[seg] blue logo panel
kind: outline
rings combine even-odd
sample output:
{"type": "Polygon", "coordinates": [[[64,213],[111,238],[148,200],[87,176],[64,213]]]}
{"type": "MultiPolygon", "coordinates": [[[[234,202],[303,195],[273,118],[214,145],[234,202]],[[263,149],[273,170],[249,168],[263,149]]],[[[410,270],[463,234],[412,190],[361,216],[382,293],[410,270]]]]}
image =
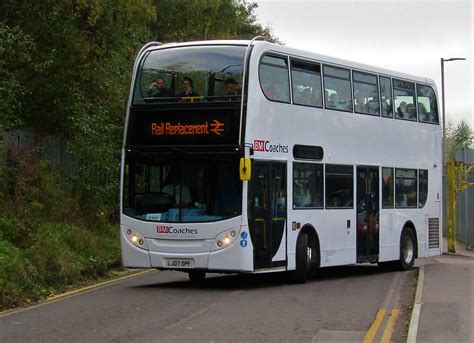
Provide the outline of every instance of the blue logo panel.
{"type": "Polygon", "coordinates": [[[241,247],[245,248],[247,245],[247,240],[243,239],[240,241],[240,243],[241,247]]]}
{"type": "Polygon", "coordinates": [[[245,231],[244,230],[241,234],[241,237],[243,240],[247,239],[248,235],[249,234],[245,231]]]}

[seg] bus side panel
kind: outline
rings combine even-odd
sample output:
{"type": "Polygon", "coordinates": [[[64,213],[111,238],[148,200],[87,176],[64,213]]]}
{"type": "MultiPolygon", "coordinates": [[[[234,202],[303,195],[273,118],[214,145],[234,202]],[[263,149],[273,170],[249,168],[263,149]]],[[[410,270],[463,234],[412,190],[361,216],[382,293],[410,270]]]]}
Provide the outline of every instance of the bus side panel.
{"type": "Polygon", "coordinates": [[[396,215],[396,211],[393,209],[384,209],[380,211],[380,230],[379,241],[380,239],[379,260],[380,262],[385,261],[397,260],[399,257],[399,239],[401,231],[398,225],[395,220],[396,215]]]}

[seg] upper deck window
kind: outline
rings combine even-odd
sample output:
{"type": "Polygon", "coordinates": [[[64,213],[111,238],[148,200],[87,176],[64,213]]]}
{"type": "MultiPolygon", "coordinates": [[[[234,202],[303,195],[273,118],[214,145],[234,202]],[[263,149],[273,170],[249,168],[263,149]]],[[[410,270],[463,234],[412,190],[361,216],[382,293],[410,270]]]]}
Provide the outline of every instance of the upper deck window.
{"type": "Polygon", "coordinates": [[[241,93],[241,85],[243,66],[246,47],[242,46],[203,46],[181,47],[165,49],[159,49],[151,52],[146,56],[139,69],[134,93],[133,104],[139,104],[160,101],[189,101],[220,100],[224,101],[239,100],[241,93]]]}
{"type": "Polygon", "coordinates": [[[393,88],[394,94],[395,112],[396,118],[417,121],[417,115],[415,101],[415,86],[413,82],[410,82],[401,80],[393,79],[393,88]]]}
{"type": "Polygon", "coordinates": [[[292,60],[291,63],[292,87],[293,93],[293,100],[294,104],[318,107],[322,107],[321,75],[320,64],[311,63],[300,61],[292,60]]]}
{"type": "Polygon", "coordinates": [[[262,58],[260,63],[259,70],[260,85],[265,96],[270,100],[289,103],[290,102],[289,85],[289,81],[287,59],[284,58],[267,55],[262,58]]]}
{"type": "Polygon", "coordinates": [[[429,86],[417,84],[416,86],[417,92],[417,98],[419,118],[420,122],[439,123],[436,96],[434,90],[429,86]]]}
{"type": "Polygon", "coordinates": [[[324,73],[325,102],[325,108],[352,112],[352,104],[350,71],[346,69],[324,65],[323,69],[324,73]]]}
{"type": "Polygon", "coordinates": [[[392,93],[392,89],[391,82],[390,78],[386,77],[380,76],[380,86],[381,102],[382,116],[387,117],[393,117],[393,112],[392,93]]]}
{"type": "Polygon", "coordinates": [[[360,113],[378,115],[380,114],[380,110],[378,90],[378,83],[377,76],[371,74],[360,72],[353,71],[354,104],[355,112],[360,113]]]}

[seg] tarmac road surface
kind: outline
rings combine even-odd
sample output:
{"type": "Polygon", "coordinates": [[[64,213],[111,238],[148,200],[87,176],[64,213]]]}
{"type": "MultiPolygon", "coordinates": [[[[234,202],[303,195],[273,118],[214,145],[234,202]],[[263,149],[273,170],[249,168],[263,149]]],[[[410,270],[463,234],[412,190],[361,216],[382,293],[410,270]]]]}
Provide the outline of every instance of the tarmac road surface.
{"type": "Polygon", "coordinates": [[[416,285],[417,269],[406,272],[382,272],[374,264],[321,269],[318,277],[305,284],[293,284],[281,273],[250,275],[209,275],[202,284],[192,284],[184,273],[174,272],[152,272],[28,309],[0,315],[0,342],[42,341],[47,342],[96,342],[100,341],[129,342],[321,342],[333,341],[378,342],[388,338],[395,342],[405,342],[408,322],[416,285]]]}

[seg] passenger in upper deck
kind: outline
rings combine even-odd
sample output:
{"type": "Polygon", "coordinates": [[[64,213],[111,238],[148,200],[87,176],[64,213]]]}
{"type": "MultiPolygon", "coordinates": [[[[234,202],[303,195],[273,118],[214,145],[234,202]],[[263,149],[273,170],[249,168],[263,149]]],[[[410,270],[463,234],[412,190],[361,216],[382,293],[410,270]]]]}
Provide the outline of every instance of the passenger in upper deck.
{"type": "Polygon", "coordinates": [[[418,110],[420,121],[431,121],[427,110],[423,103],[419,102],[418,103],[418,110]]]}
{"type": "Polygon", "coordinates": [[[378,100],[377,100],[373,98],[369,100],[367,105],[368,109],[368,112],[371,114],[379,114],[379,104],[378,100]]]}
{"type": "Polygon", "coordinates": [[[283,82],[276,82],[272,84],[271,92],[274,100],[278,101],[289,102],[289,99],[288,86],[282,83],[283,82]]]}
{"type": "Polygon", "coordinates": [[[345,98],[339,96],[338,93],[332,93],[329,98],[329,102],[327,103],[327,107],[334,109],[341,110],[347,110],[346,106],[346,102],[347,102],[345,98]]]}
{"type": "Polygon", "coordinates": [[[407,105],[408,119],[412,120],[416,120],[417,118],[416,108],[415,104],[411,103],[407,105]]]}
{"type": "Polygon", "coordinates": [[[172,96],[170,91],[166,86],[165,80],[162,78],[157,78],[156,81],[151,84],[147,93],[148,98],[149,97],[170,97],[172,96]]]}
{"type": "Polygon", "coordinates": [[[269,100],[273,100],[274,98],[273,94],[271,90],[271,85],[270,85],[267,83],[262,83],[262,90],[264,94],[269,100]]]}
{"type": "Polygon", "coordinates": [[[363,94],[359,91],[355,91],[355,110],[356,112],[367,113],[368,111],[368,106],[365,102],[366,99],[363,94]]]}
{"type": "Polygon", "coordinates": [[[226,94],[226,95],[233,96],[240,95],[239,89],[238,88],[238,84],[236,80],[232,78],[227,78],[224,82],[224,87],[226,94]]]}
{"type": "Polygon", "coordinates": [[[406,102],[402,101],[397,109],[397,117],[400,118],[408,118],[408,113],[407,106],[406,102]]]}
{"type": "Polygon", "coordinates": [[[188,77],[184,77],[182,87],[183,85],[183,92],[178,93],[177,96],[180,97],[194,97],[199,96],[199,94],[193,91],[193,83],[192,79],[188,77]]]}
{"type": "Polygon", "coordinates": [[[386,98],[382,98],[381,104],[382,106],[382,114],[385,116],[391,116],[392,114],[392,107],[388,100],[386,98]]]}

